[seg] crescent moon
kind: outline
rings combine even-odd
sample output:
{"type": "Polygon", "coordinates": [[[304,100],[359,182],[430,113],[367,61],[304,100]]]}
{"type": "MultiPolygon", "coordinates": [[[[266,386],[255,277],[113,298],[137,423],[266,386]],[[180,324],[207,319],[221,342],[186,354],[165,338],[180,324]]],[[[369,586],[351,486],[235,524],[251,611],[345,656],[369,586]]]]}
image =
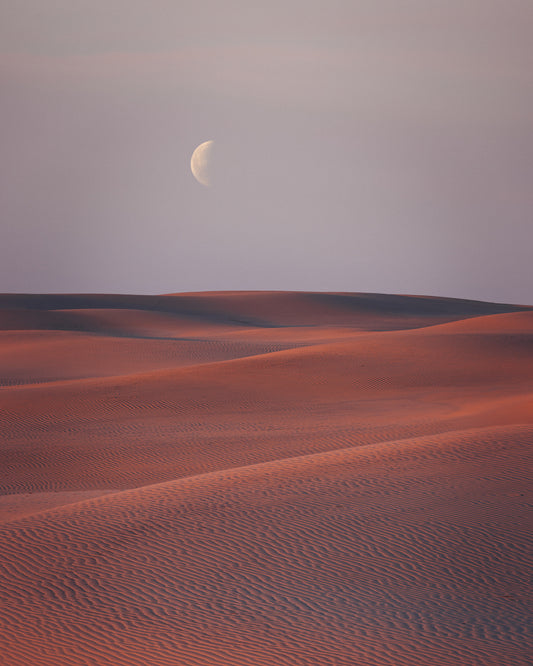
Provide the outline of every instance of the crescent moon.
{"type": "Polygon", "coordinates": [[[213,146],[214,142],[213,140],[208,140],[208,141],[201,143],[194,151],[191,158],[190,166],[192,173],[198,182],[207,187],[211,186],[212,182],[211,178],[213,146]]]}

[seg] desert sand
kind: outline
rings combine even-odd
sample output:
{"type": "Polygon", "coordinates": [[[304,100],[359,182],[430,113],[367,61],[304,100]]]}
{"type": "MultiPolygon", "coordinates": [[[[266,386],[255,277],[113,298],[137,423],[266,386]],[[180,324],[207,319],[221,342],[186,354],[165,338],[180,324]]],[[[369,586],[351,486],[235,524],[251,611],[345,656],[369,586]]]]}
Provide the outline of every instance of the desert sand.
{"type": "Polygon", "coordinates": [[[530,615],[533,410],[533,307],[429,297],[290,292],[214,292],[157,296],[91,295],[0,295],[0,418],[1,428],[0,545],[0,665],[11,666],[529,666],[533,649],[530,615]]]}

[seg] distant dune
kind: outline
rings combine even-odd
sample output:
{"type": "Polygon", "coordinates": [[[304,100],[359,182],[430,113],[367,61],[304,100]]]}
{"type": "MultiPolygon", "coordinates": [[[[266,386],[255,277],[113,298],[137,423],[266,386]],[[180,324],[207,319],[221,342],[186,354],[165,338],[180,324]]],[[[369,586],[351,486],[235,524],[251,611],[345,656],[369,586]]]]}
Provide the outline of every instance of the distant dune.
{"type": "Polygon", "coordinates": [[[533,307],[453,299],[372,294],[281,292],[208,292],[154,296],[98,295],[0,295],[0,422],[2,426],[0,508],[0,664],[7,666],[147,665],[168,666],[527,666],[533,652],[528,586],[531,580],[531,446],[533,442],[533,307]]]}

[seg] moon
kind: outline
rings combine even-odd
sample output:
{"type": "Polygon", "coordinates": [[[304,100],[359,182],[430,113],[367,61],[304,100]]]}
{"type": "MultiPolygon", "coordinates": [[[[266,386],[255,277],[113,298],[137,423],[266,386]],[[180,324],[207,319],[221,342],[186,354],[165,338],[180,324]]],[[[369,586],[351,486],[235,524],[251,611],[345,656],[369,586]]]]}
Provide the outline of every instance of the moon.
{"type": "Polygon", "coordinates": [[[209,140],[200,144],[194,151],[192,155],[190,165],[192,173],[198,182],[207,187],[210,187],[212,183],[212,170],[213,148],[214,140],[209,140]]]}

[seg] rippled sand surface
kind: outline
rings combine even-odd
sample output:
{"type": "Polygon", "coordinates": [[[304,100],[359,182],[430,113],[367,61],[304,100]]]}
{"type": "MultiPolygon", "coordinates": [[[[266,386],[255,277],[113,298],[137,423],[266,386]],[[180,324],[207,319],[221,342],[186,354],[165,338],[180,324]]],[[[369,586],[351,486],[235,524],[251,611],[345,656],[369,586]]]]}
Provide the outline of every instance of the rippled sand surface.
{"type": "Polygon", "coordinates": [[[0,568],[0,665],[5,666],[284,666],[529,666],[533,647],[530,618],[533,409],[533,309],[525,307],[426,297],[288,292],[218,292],[159,296],[0,295],[0,568]]]}

